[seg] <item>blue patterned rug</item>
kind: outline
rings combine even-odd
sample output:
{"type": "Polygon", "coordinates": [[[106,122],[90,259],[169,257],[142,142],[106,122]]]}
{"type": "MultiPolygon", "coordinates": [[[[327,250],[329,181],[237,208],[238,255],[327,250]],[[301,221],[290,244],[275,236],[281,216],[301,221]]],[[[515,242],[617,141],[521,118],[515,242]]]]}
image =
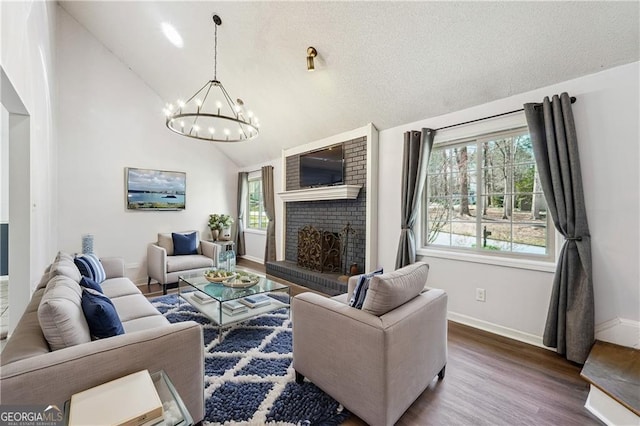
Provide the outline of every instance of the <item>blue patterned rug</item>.
{"type": "Polygon", "coordinates": [[[301,385],[295,383],[292,365],[292,331],[287,309],[281,309],[223,329],[223,340],[218,344],[218,331],[207,318],[186,302],[178,303],[178,296],[174,294],[155,298],[151,302],[171,323],[193,320],[203,325],[205,364],[205,415],[204,424],[245,425],[338,425],[350,415],[341,405],[307,380],[301,385]]]}

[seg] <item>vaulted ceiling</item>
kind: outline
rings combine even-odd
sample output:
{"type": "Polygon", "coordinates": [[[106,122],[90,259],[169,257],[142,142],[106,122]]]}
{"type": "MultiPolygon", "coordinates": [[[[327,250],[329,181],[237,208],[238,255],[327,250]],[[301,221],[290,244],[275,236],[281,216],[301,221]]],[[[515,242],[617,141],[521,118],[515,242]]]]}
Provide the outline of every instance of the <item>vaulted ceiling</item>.
{"type": "MultiPolygon", "coordinates": [[[[234,144],[219,144],[224,153],[240,166],[252,165],[279,157],[282,150],[372,123],[380,130],[454,111],[639,60],[639,2],[327,2],[161,2],[63,1],[61,5],[160,96],[166,102],[188,97],[213,77],[213,13],[223,18],[218,31],[218,77],[233,98],[240,97],[261,120],[261,133],[257,139],[234,144]],[[172,45],[160,29],[163,22],[171,24],[185,41],[182,49],[172,45]],[[306,71],[306,49],[310,46],[317,48],[316,72],[306,71]]],[[[158,125],[164,126],[164,116],[158,107],[158,125]]]]}

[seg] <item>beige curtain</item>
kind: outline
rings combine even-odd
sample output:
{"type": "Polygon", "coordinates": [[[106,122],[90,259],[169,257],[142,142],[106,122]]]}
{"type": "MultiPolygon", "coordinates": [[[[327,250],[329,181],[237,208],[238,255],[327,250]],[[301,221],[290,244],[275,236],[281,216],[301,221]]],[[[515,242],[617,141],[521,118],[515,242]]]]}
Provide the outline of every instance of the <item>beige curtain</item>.
{"type": "Polygon", "coordinates": [[[275,217],[274,188],[273,166],[265,166],[261,168],[262,180],[262,186],[264,209],[269,222],[267,227],[266,240],[265,254],[264,258],[265,264],[269,261],[276,261],[275,217]]]}

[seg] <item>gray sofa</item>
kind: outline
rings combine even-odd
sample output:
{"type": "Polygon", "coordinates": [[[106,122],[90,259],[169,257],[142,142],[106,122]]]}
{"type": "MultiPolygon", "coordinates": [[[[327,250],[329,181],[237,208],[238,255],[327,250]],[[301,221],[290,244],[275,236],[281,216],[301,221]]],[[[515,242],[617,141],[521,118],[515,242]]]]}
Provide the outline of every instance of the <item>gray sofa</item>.
{"type": "Polygon", "coordinates": [[[196,232],[197,246],[198,254],[188,255],[174,255],[174,247],[171,233],[159,233],[157,241],[148,245],[147,252],[148,280],[149,287],[152,279],[157,281],[163,287],[163,294],[167,294],[167,284],[177,283],[180,275],[192,272],[204,271],[217,265],[218,253],[218,246],[212,242],[200,240],[198,231],[178,232],[182,234],[196,232]]]}
{"type": "Polygon", "coordinates": [[[425,289],[428,270],[428,264],[417,263],[390,273],[372,277],[362,310],[349,306],[349,300],[359,277],[350,277],[348,284],[349,293],[329,298],[310,292],[299,294],[292,299],[293,350],[293,365],[298,383],[307,378],[353,413],[372,426],[393,425],[436,377],[444,378],[447,355],[447,294],[441,289],[425,289]]]}
{"type": "Polygon", "coordinates": [[[100,259],[108,278],[100,284],[104,292],[112,301],[122,322],[125,334],[97,340],[87,338],[88,327],[80,303],[82,291],[79,285],[80,274],[70,255],[61,252],[47,269],[1,355],[0,366],[0,404],[57,404],[60,408],[73,394],[134,372],[146,369],[153,373],[162,369],[168,375],[196,423],[204,418],[204,367],[203,338],[201,326],[195,322],[170,323],[158,312],[129,279],[124,277],[123,259],[111,258],[100,259]],[[50,347],[67,346],[56,350],[50,347]]]}

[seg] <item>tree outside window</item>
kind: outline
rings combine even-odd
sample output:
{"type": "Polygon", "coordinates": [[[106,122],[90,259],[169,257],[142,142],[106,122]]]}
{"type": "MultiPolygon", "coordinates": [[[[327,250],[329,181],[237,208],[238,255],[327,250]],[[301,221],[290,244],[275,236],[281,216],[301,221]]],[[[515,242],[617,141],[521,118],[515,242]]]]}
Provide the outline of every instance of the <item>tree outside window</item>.
{"type": "Polygon", "coordinates": [[[250,179],[248,190],[247,227],[251,229],[267,230],[268,219],[264,210],[264,207],[262,191],[262,181],[259,177],[255,179],[250,179]]]}
{"type": "Polygon", "coordinates": [[[432,152],[428,169],[428,186],[423,202],[424,221],[426,225],[423,235],[424,246],[453,248],[478,252],[497,252],[535,258],[552,255],[553,234],[550,230],[547,208],[539,181],[528,128],[517,131],[490,134],[459,142],[437,143],[432,152]]]}

